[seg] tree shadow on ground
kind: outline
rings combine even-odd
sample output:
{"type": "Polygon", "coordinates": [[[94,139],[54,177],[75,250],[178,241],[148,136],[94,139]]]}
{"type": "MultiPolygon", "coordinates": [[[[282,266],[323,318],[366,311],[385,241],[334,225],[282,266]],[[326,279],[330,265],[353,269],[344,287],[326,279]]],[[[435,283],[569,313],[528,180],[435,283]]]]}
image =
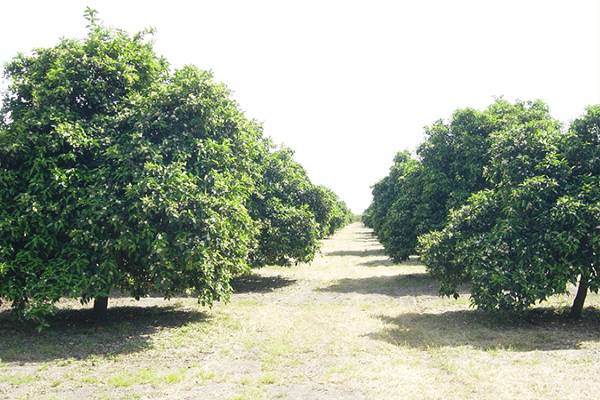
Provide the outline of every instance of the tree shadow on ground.
{"type": "Polygon", "coordinates": [[[358,242],[366,242],[370,243],[379,244],[380,243],[376,235],[371,231],[360,231],[356,233],[355,234],[352,240],[358,242]]]}
{"type": "Polygon", "coordinates": [[[600,342],[600,311],[595,309],[587,309],[582,320],[570,320],[566,309],[539,308],[520,314],[493,314],[475,310],[448,311],[441,313],[407,313],[392,317],[382,315],[376,316],[387,325],[383,330],[369,335],[372,339],[380,340],[399,346],[406,346],[423,350],[447,347],[469,347],[481,350],[534,351],[544,351],[564,349],[578,349],[583,342],[591,341],[600,342]]]}
{"type": "Polygon", "coordinates": [[[352,241],[358,242],[369,243],[369,244],[380,245],[380,242],[374,237],[370,237],[372,238],[357,238],[352,241]]]}
{"type": "MultiPolygon", "coordinates": [[[[370,294],[379,294],[393,297],[412,296],[438,296],[439,290],[439,283],[427,273],[417,273],[403,274],[378,276],[363,278],[348,278],[339,280],[335,283],[327,287],[316,290],[324,292],[349,293],[370,294]]],[[[467,293],[467,290],[460,290],[462,294],[467,293]]]]}
{"type": "Polygon", "coordinates": [[[372,260],[362,262],[357,265],[363,266],[370,267],[384,267],[397,266],[402,264],[394,263],[390,258],[386,257],[384,258],[379,258],[372,260]]]}
{"type": "Polygon", "coordinates": [[[384,250],[382,249],[368,249],[364,250],[346,250],[334,251],[323,254],[326,256],[346,256],[363,257],[367,257],[385,255],[384,250]]]}
{"type": "Polygon", "coordinates": [[[173,306],[158,306],[148,307],[141,306],[137,307],[110,307],[104,320],[100,321],[94,320],[91,309],[70,309],[60,310],[49,319],[50,326],[39,334],[32,325],[16,321],[9,315],[8,311],[0,313],[0,360],[7,362],[18,362],[22,363],[47,361],[63,359],[85,359],[92,356],[109,356],[139,352],[151,346],[151,335],[163,329],[182,327],[191,324],[210,320],[206,314],[198,311],[177,309],[173,306]]]}
{"type": "Polygon", "coordinates": [[[264,276],[254,273],[234,278],[231,283],[235,293],[261,293],[268,292],[294,284],[297,280],[278,276],[264,276]]]}
{"type": "Polygon", "coordinates": [[[424,265],[420,261],[418,257],[411,257],[410,259],[400,262],[394,262],[390,257],[386,257],[379,258],[359,263],[360,266],[373,267],[377,267],[384,266],[382,267],[396,266],[411,265],[409,266],[424,265]]]}
{"type": "Polygon", "coordinates": [[[353,241],[375,242],[379,243],[379,242],[376,236],[372,234],[368,233],[366,234],[358,233],[353,239],[353,241]]]}

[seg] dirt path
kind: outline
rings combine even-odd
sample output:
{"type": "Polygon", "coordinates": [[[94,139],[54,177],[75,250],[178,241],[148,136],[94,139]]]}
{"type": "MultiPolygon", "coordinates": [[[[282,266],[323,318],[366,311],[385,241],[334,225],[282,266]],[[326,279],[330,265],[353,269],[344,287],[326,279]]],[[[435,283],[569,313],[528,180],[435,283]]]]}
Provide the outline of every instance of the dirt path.
{"type": "MultiPolygon", "coordinates": [[[[311,264],[287,268],[266,268],[236,283],[237,293],[230,302],[206,310],[187,297],[166,301],[151,298],[136,302],[127,298],[111,300],[110,321],[101,326],[86,321],[81,311],[63,311],[55,325],[60,326],[38,335],[5,322],[0,328],[0,398],[49,398],[72,399],[92,398],[247,399],[313,399],[584,398],[598,395],[600,387],[600,316],[594,315],[575,325],[550,313],[536,313],[534,320],[502,321],[471,310],[466,295],[457,300],[437,297],[437,285],[425,272],[424,266],[414,264],[392,265],[368,229],[360,224],[352,224],[324,242],[321,255],[311,264]]],[[[570,300],[558,296],[551,301],[558,306],[570,300]]],[[[600,304],[598,296],[592,296],[589,304],[600,304]]],[[[63,306],[79,308],[74,302],[63,306]]]]}

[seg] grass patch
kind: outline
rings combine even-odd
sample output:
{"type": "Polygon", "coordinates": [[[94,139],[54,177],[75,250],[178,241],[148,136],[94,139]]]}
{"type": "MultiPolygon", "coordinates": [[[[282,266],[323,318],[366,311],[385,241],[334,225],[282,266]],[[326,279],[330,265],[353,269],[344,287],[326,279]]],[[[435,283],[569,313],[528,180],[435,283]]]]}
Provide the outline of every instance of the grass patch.
{"type": "Polygon", "coordinates": [[[325,383],[329,383],[342,384],[347,382],[355,376],[355,366],[348,364],[345,365],[328,367],[321,380],[325,383]]]}
{"type": "Polygon", "coordinates": [[[144,368],[133,372],[129,372],[113,375],[106,380],[108,384],[115,387],[128,387],[136,385],[167,385],[179,383],[185,379],[185,371],[182,369],[177,371],[166,373],[160,373],[152,369],[144,368]]]}
{"type": "Polygon", "coordinates": [[[16,373],[18,374],[6,375],[0,375],[0,383],[3,383],[16,386],[23,385],[28,385],[34,383],[40,379],[38,375],[28,374],[16,373]]]}
{"type": "Polygon", "coordinates": [[[260,377],[258,381],[258,382],[262,384],[271,385],[275,384],[279,381],[278,380],[277,376],[273,373],[263,373],[260,377]]]}
{"type": "Polygon", "coordinates": [[[103,382],[101,380],[94,376],[86,376],[79,378],[80,382],[87,384],[91,384],[95,385],[100,384],[103,382]]]}
{"type": "Polygon", "coordinates": [[[230,398],[230,400],[261,400],[266,398],[266,394],[263,388],[257,387],[250,387],[243,390],[238,394],[230,398]]]}

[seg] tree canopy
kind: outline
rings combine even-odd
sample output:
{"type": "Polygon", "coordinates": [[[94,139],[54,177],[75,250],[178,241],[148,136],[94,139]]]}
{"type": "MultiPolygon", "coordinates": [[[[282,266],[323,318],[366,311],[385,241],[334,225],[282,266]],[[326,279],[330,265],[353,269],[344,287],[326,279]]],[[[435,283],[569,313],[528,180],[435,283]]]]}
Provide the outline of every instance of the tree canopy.
{"type": "Polygon", "coordinates": [[[18,316],[43,323],[55,302],[64,297],[80,298],[84,302],[108,297],[114,288],[138,298],[156,290],[167,297],[184,290],[195,295],[203,305],[229,297],[231,278],[248,270],[251,256],[260,263],[287,263],[289,259],[308,262],[318,249],[318,239],[332,232],[331,219],[338,215],[337,196],[327,192],[336,201],[321,205],[314,195],[323,189],[313,184],[287,151],[273,151],[259,125],[245,117],[223,84],[215,82],[211,74],[190,65],[173,71],[166,60],[155,53],[145,31],[134,35],[101,26],[92,10],[87,10],[88,34],[83,40],[62,39],[56,46],[18,55],[4,69],[9,86],[0,108],[0,298],[10,301],[18,316]]]}
{"type": "Polygon", "coordinates": [[[319,247],[319,239],[330,235],[350,221],[352,214],[345,204],[329,188],[311,183],[303,167],[293,159],[293,153],[290,149],[284,148],[269,153],[263,163],[263,174],[251,199],[249,208],[252,216],[258,223],[258,238],[257,246],[251,257],[253,265],[260,266],[267,264],[276,264],[285,265],[293,263],[312,261],[319,247]]]}
{"type": "Polygon", "coordinates": [[[457,295],[457,285],[465,280],[472,284],[472,301],[481,308],[521,310],[552,295],[567,292],[568,283],[580,285],[572,310],[572,316],[580,316],[587,290],[599,291],[600,281],[598,273],[600,234],[600,106],[589,107],[586,115],[574,121],[567,133],[563,135],[554,123],[511,129],[494,134],[493,143],[494,155],[486,172],[493,185],[491,189],[474,193],[464,206],[452,212],[445,227],[420,238],[424,260],[430,270],[442,283],[442,294],[457,295]]]}
{"type": "Polygon", "coordinates": [[[464,109],[456,111],[449,122],[438,121],[426,130],[426,137],[415,158],[406,152],[398,153],[388,176],[373,186],[373,201],[364,217],[365,222],[374,229],[389,255],[396,260],[406,259],[409,255],[419,253],[430,272],[441,282],[441,294],[457,296],[459,285],[466,281],[471,284],[471,300],[478,307],[489,310],[522,310],[555,294],[566,293],[569,284],[580,284],[572,310],[574,316],[580,315],[587,291],[599,289],[598,266],[600,223],[600,117],[600,106],[589,107],[585,116],[574,121],[566,133],[561,130],[561,124],[550,116],[547,105],[540,101],[511,103],[500,99],[483,111],[464,109]]]}
{"type": "Polygon", "coordinates": [[[365,214],[364,223],[373,228],[389,255],[400,262],[417,253],[417,236],[443,227],[451,210],[462,205],[472,193],[490,187],[490,182],[484,175],[484,170],[497,150],[492,148],[492,134],[516,126],[543,125],[550,119],[546,105],[540,101],[511,103],[503,99],[499,99],[483,111],[468,108],[455,111],[450,121],[438,120],[425,129],[425,141],[418,147],[416,157],[412,157],[408,152],[399,153],[395,158],[389,175],[373,187],[373,202],[365,214]]]}

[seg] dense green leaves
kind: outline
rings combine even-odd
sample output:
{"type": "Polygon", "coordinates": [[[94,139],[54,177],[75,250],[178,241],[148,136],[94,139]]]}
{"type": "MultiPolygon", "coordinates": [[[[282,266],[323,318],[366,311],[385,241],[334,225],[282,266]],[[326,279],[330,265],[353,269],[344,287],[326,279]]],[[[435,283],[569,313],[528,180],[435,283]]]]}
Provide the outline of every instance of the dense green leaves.
{"type": "Polygon", "coordinates": [[[109,294],[111,289],[118,288],[138,297],[156,289],[168,297],[176,291],[191,290],[206,304],[228,295],[230,276],[243,271],[252,233],[252,222],[244,206],[244,200],[252,189],[246,166],[253,139],[245,130],[243,118],[222,87],[212,82],[210,75],[188,67],[169,75],[165,61],[156,56],[142,36],[130,37],[124,33],[92,25],[88,37],[84,41],[64,40],[53,48],[36,50],[31,56],[18,56],[5,70],[11,86],[2,108],[6,123],[2,130],[1,169],[2,182],[0,230],[2,273],[0,277],[0,296],[11,300],[15,309],[25,317],[43,316],[51,304],[62,297],[79,297],[84,300],[109,294]]]}
{"type": "Polygon", "coordinates": [[[373,228],[388,253],[395,260],[400,261],[408,258],[413,252],[416,245],[416,239],[418,232],[429,220],[423,211],[421,198],[424,193],[422,185],[424,177],[422,165],[407,152],[401,152],[396,155],[389,175],[373,186],[373,202],[363,215],[363,221],[369,226],[373,228]]]}
{"type": "Polygon", "coordinates": [[[260,264],[310,260],[318,248],[318,240],[345,222],[346,214],[340,220],[339,201],[331,192],[311,184],[302,168],[284,151],[272,152],[258,125],[246,119],[230,96],[225,86],[214,81],[210,73],[189,66],[172,72],[165,60],[155,54],[144,32],[133,36],[98,25],[93,12],[88,12],[89,32],[83,40],[62,39],[57,46],[18,56],[4,68],[9,87],[0,110],[0,298],[11,301],[15,311],[22,317],[42,323],[56,301],[65,296],[84,300],[108,296],[116,288],[138,298],[156,290],[167,297],[184,290],[197,296],[200,302],[209,304],[230,295],[230,278],[247,270],[249,258],[260,264]]]}
{"type": "MultiPolygon", "coordinates": [[[[417,151],[417,160],[405,152],[397,154],[389,175],[373,187],[373,202],[365,214],[365,222],[374,229],[392,259],[401,261],[416,253],[417,236],[443,227],[450,210],[464,204],[470,194],[490,186],[485,174],[492,175],[490,171],[485,170],[493,157],[498,157],[499,152],[508,150],[501,146],[491,147],[498,141],[491,138],[498,132],[504,132],[509,129],[539,129],[556,123],[549,117],[547,107],[542,102],[517,102],[513,104],[501,99],[482,111],[467,108],[456,111],[449,122],[438,120],[425,131],[426,138],[417,151]]],[[[492,173],[502,173],[497,169],[492,173]]]]}
{"type": "Polygon", "coordinates": [[[350,221],[351,213],[332,191],[322,186],[317,186],[310,182],[303,167],[293,160],[293,153],[288,149],[281,149],[268,154],[263,162],[263,174],[251,199],[249,208],[253,218],[257,221],[259,226],[258,243],[251,257],[252,263],[257,266],[268,264],[286,264],[309,261],[313,259],[319,247],[319,239],[329,235],[350,221]]]}
{"type": "Polygon", "coordinates": [[[402,260],[415,253],[417,241],[424,262],[441,283],[441,294],[457,296],[460,283],[471,282],[472,300],[480,308],[521,310],[556,293],[564,293],[569,283],[581,283],[574,314],[579,315],[587,289],[596,291],[600,286],[598,274],[600,231],[600,106],[590,107],[585,116],[573,122],[568,132],[561,132],[559,123],[549,115],[547,106],[540,101],[511,103],[499,100],[482,112],[469,109],[456,111],[449,123],[438,121],[426,130],[426,141],[419,147],[416,160],[407,153],[398,153],[389,175],[373,187],[373,201],[363,218],[373,228],[392,258],[402,260]]]}
{"type": "MultiPolygon", "coordinates": [[[[464,280],[472,283],[472,301],[483,309],[523,309],[556,293],[565,293],[568,283],[577,284],[578,277],[584,289],[598,290],[600,283],[598,273],[600,230],[600,180],[598,173],[600,107],[590,107],[585,117],[575,121],[566,134],[561,134],[555,123],[511,129],[495,134],[492,147],[497,150],[489,165],[488,172],[493,184],[489,190],[472,195],[465,206],[452,213],[443,229],[420,238],[424,260],[430,270],[442,283],[442,294],[457,295],[457,285],[464,280]]],[[[574,315],[580,314],[581,308],[576,306],[573,310],[574,315]]]]}

